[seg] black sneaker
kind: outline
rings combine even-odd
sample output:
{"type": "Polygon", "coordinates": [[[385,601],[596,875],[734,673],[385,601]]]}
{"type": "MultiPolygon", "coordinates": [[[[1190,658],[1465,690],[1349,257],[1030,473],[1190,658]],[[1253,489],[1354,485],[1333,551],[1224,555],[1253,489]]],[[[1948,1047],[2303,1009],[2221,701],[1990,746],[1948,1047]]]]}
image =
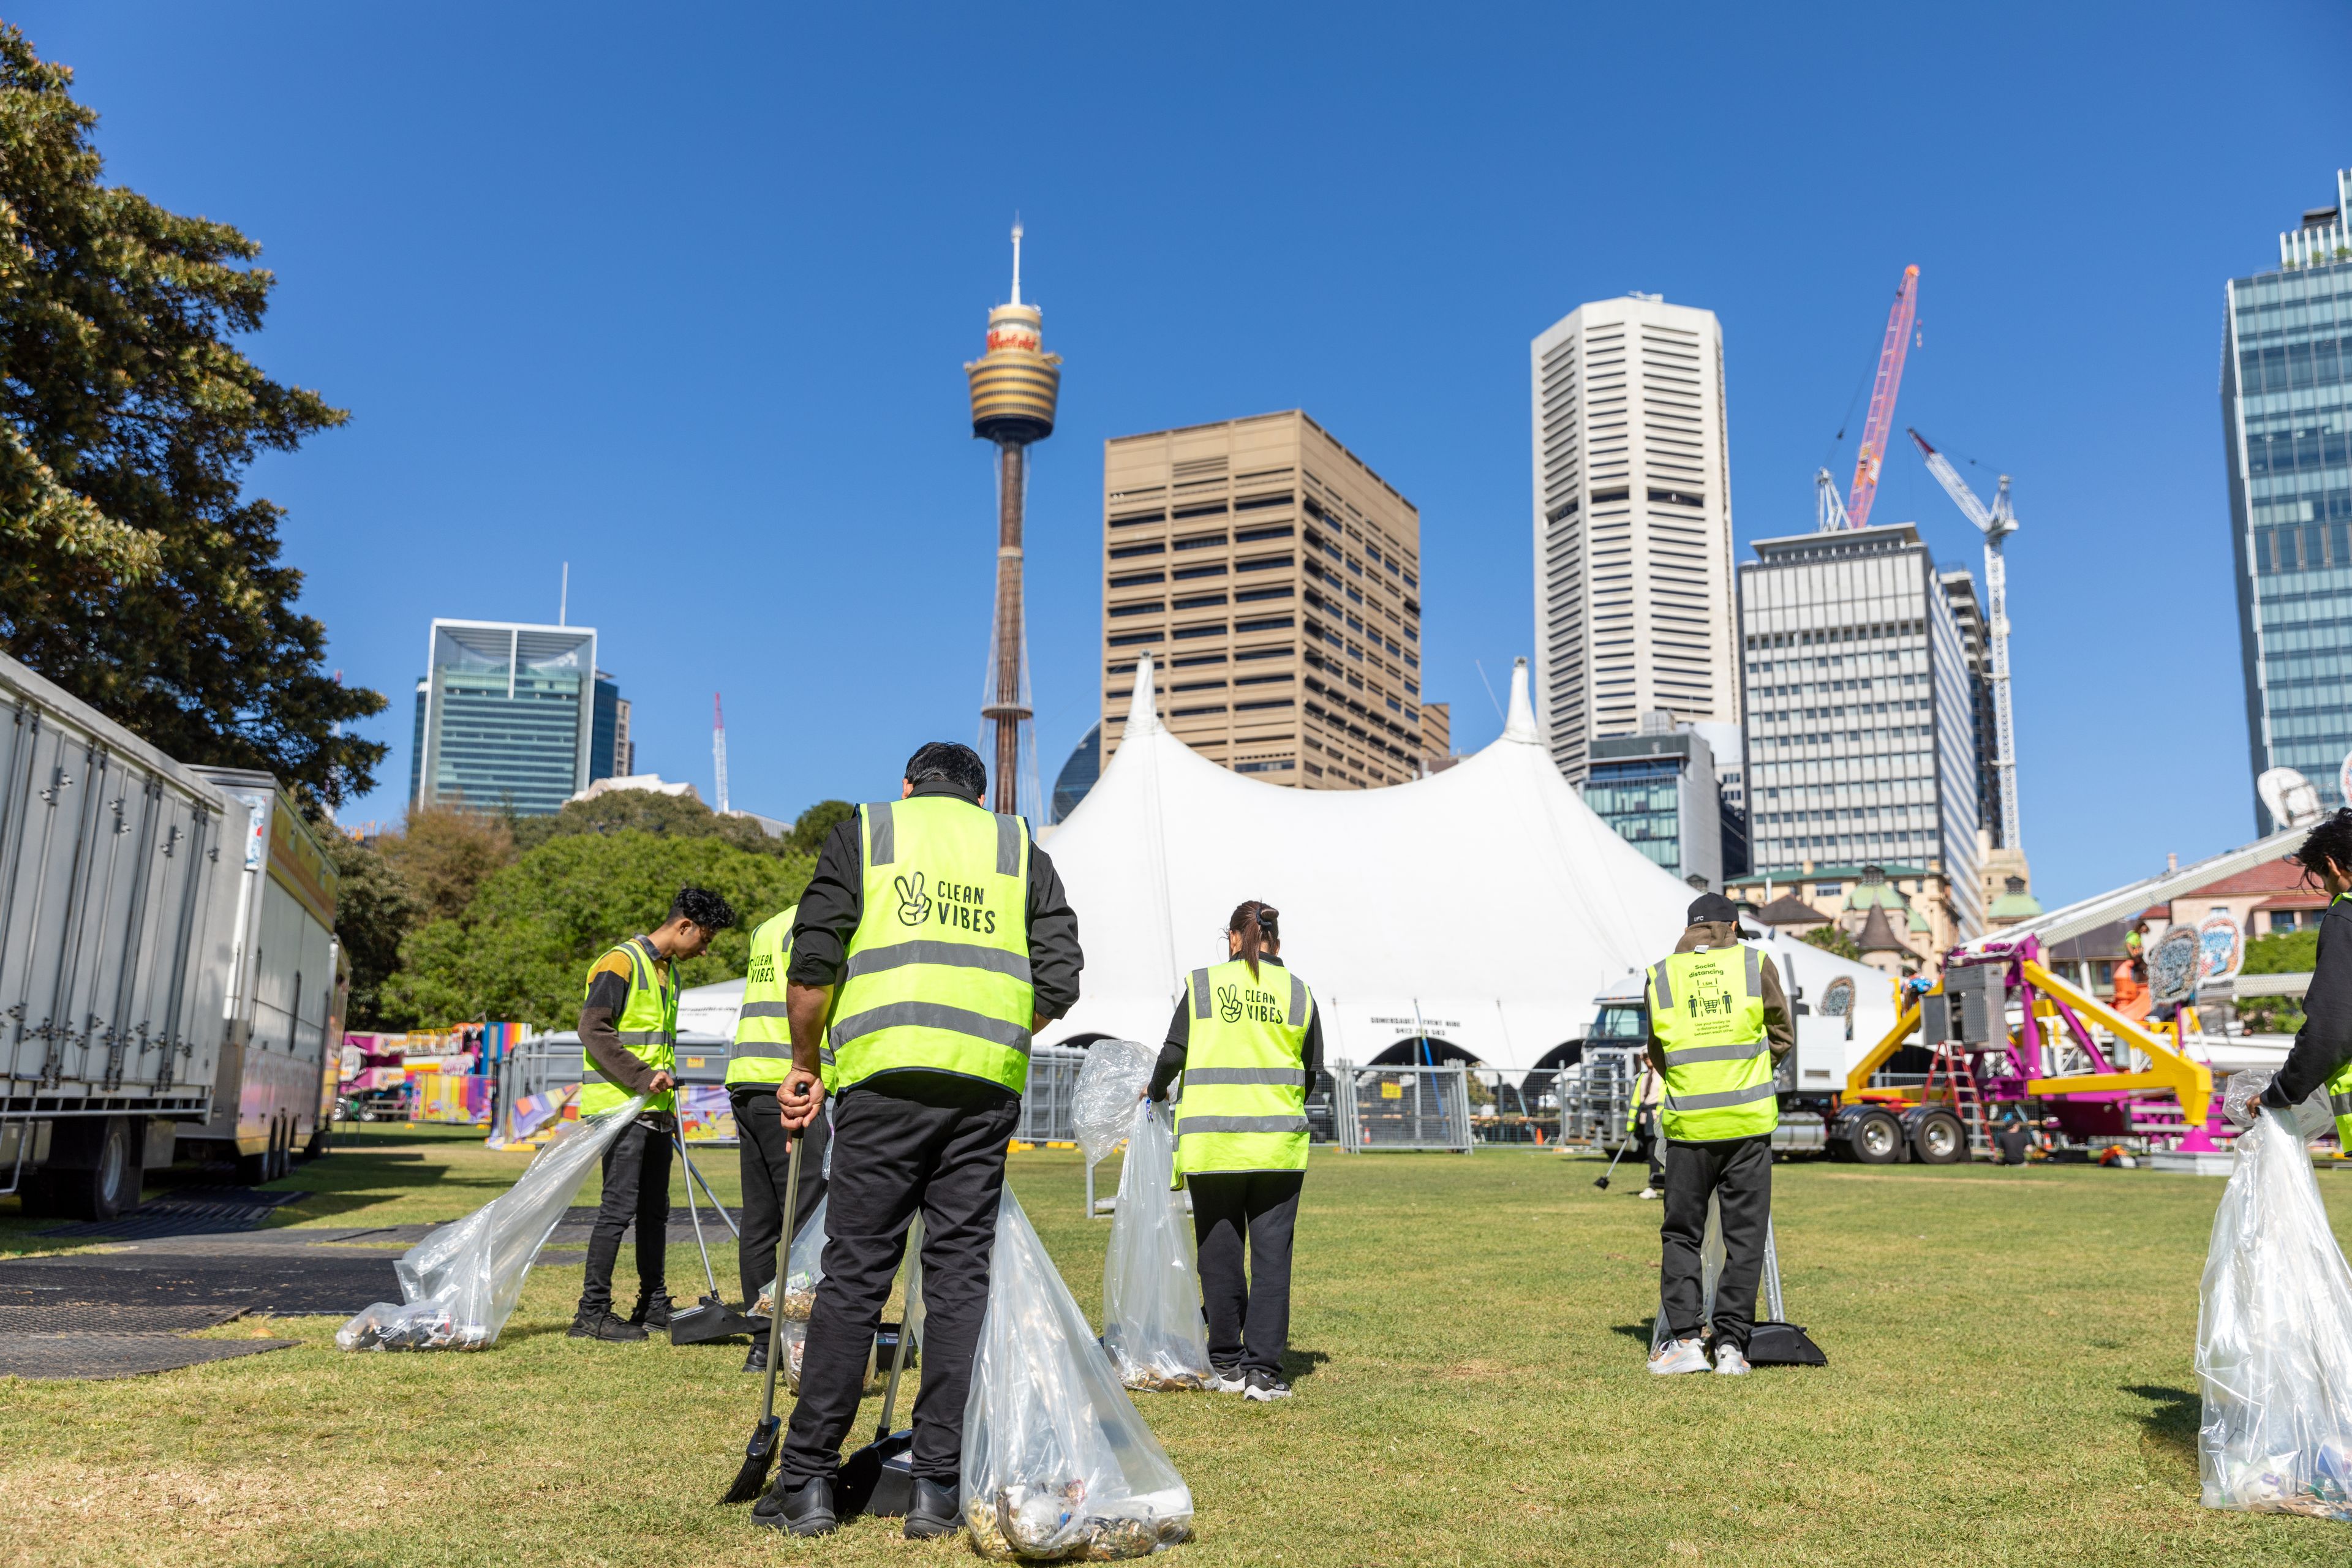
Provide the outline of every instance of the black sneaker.
{"type": "Polygon", "coordinates": [[[666,1331],[671,1327],[673,1311],[671,1300],[664,1289],[657,1289],[641,1295],[627,1321],[651,1331],[666,1331]]]}
{"type": "Polygon", "coordinates": [[[746,1373],[761,1373],[766,1372],[768,1362],[768,1342],[764,1334],[754,1338],[742,1370],[746,1373]]]}
{"type": "Polygon", "coordinates": [[[617,1342],[642,1342],[648,1338],[646,1330],[618,1317],[608,1309],[583,1309],[576,1316],[568,1331],[568,1337],[617,1342]]]}
{"type": "Polygon", "coordinates": [[[1247,1385],[1246,1376],[1239,1366],[1219,1366],[1213,1365],[1203,1386],[1207,1392],[1236,1394],[1244,1392],[1247,1385]]]}
{"type": "Polygon", "coordinates": [[[915,1477],[912,1496],[903,1528],[904,1538],[911,1540],[931,1539],[950,1534],[961,1528],[962,1522],[958,1504],[958,1488],[915,1477]]]}
{"type": "Polygon", "coordinates": [[[821,1478],[787,1489],[782,1476],[755,1504],[751,1515],[754,1525],[784,1531],[795,1536],[807,1537],[830,1533],[838,1528],[832,1479],[821,1478]]]}
{"type": "Polygon", "coordinates": [[[1253,1370],[1248,1373],[1244,1392],[1245,1398],[1256,1402],[1268,1402],[1289,1397],[1292,1392],[1290,1385],[1277,1377],[1261,1371],[1253,1370]]]}

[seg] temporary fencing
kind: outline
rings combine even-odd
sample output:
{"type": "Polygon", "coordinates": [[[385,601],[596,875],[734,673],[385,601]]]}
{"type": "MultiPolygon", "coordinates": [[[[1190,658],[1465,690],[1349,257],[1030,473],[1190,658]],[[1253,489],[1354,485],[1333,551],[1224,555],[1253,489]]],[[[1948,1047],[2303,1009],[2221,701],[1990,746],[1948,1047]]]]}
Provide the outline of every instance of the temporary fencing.
{"type": "Polygon", "coordinates": [[[1358,1067],[1339,1062],[1331,1068],[1340,1147],[1353,1153],[1379,1150],[1437,1150],[1468,1152],[1474,1145],[1466,1069],[1463,1065],[1358,1067]]]}
{"type": "Polygon", "coordinates": [[[1562,1141],[1612,1152],[1627,1141],[1629,1119],[1644,1065],[1642,1047],[1588,1046],[1580,1062],[1559,1071],[1555,1091],[1561,1107],[1562,1141]]]}
{"type": "Polygon", "coordinates": [[[1558,1070],[1547,1068],[1532,1071],[1469,1068],[1465,1075],[1473,1136],[1480,1144],[1511,1144],[1550,1147],[1558,1144],[1560,1134],[1560,1104],[1558,1070]]]}

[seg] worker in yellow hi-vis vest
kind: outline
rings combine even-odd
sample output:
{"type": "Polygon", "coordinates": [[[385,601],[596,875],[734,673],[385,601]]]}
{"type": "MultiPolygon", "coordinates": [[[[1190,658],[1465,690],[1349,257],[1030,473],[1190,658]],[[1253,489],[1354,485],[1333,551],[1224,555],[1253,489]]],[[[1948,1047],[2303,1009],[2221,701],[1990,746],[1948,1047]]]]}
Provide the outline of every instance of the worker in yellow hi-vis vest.
{"type": "Polygon", "coordinates": [[[1667,1338],[1649,1361],[1653,1373],[1706,1373],[1709,1367],[1700,1331],[1704,1300],[1701,1253],[1711,1198],[1717,1200],[1725,1257],[1714,1300],[1715,1373],[1743,1374],[1769,1223],[1772,1133],[1779,1119],[1774,1066],[1796,1043],[1790,1014],[1772,958],[1738,942],[1737,908],[1711,892],[1689,905],[1686,929],[1673,955],[1653,966],[1648,976],[1649,1060],[1664,1082],[1660,1124],[1666,1142],[1661,1292],[1667,1338]]]}
{"type": "Polygon", "coordinates": [[[722,898],[709,890],[689,886],[677,892],[666,922],[606,952],[589,973],[577,1026],[583,1047],[583,1079],[577,1105],[583,1118],[604,1114],[642,1095],[647,1098],[642,1112],[603,1154],[603,1190],[589,1244],[583,1290],[571,1336],[614,1342],[641,1341],[669,1325],[671,1311],[666,1283],[671,1139],[675,1131],[675,1052],[678,990],[676,965],[703,953],[719,932],[735,924],[736,915],[722,898]],[[622,1237],[635,1225],[639,1298],[626,1320],[613,1311],[612,1284],[622,1237]]]}
{"type": "MultiPolygon", "coordinates": [[[[826,1191],[827,1119],[821,1114],[805,1128],[794,1215],[785,1216],[782,1206],[790,1183],[791,1141],[781,1121],[782,1105],[775,1092],[792,1066],[785,996],[796,904],[761,924],[751,936],[744,992],[725,1079],[737,1130],[743,1224],[740,1239],[740,1276],[746,1309],[775,1276],[777,1253],[788,1221],[794,1235],[805,1225],[826,1191]]],[[[743,1370],[757,1373],[766,1371],[767,1337],[755,1335],[743,1370]]]]}
{"type": "Polygon", "coordinates": [[[933,742],[908,759],[899,799],[866,805],[832,832],[797,910],[785,994],[793,1060],[777,1091],[784,1128],[803,1130],[833,1101],[832,1168],[824,1266],[807,1331],[798,1393],[771,1489],[753,1506],[753,1523],[811,1537],[836,1530],[838,1449],[856,1418],[880,1315],[903,1257],[911,1219],[920,1213],[924,1321],[920,1389],[913,1409],[912,1492],[903,1533],[919,1540],[961,1527],[958,1496],[965,1407],[986,1298],[1009,1140],[1018,1126],[1032,1036],[1076,1003],[1082,960],[1076,921],[1051,862],[1021,817],[985,810],[986,766],[970,746],[933,742]]]}
{"type": "Polygon", "coordinates": [[[1310,1140],[1305,1103],[1322,1062],[1320,1014],[1304,981],[1282,964],[1277,910],[1251,900],[1235,908],[1228,923],[1228,963],[1192,971],[1178,1004],[1149,1090],[1152,1100],[1164,1100],[1181,1076],[1173,1174],[1192,1194],[1213,1389],[1268,1402],[1291,1393],[1282,1369],[1288,1327],[1292,1244],[1310,1140]]]}

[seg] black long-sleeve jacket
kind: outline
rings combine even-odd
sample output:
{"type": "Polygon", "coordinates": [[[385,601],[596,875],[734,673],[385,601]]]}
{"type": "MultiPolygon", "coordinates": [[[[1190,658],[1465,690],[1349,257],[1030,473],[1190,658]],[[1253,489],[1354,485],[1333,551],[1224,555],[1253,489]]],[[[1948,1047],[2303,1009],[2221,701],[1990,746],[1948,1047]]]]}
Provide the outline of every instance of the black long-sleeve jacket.
{"type": "MultiPolygon", "coordinates": [[[[839,984],[847,943],[862,920],[864,874],[859,819],[853,816],[836,826],[823,847],[813,878],[801,899],[794,924],[789,981],[804,986],[828,986],[839,984]]],[[[1025,914],[1035,1010],[1048,1019],[1065,1016],[1078,999],[1083,958],[1077,920],[1048,854],[1032,843],[1025,914]]],[[[950,784],[928,784],[914,790],[915,797],[941,795],[968,800],[950,784]]]]}
{"type": "MultiPolygon", "coordinates": [[[[1187,995],[1180,995],[1150,1085],[1150,1097],[1156,1101],[1165,1101],[1188,1057],[1191,1016],[1187,995]]],[[[1312,1007],[1307,1033],[1301,1047],[1304,1089],[1311,1095],[1323,1061],[1322,1008],[1319,1002],[1312,1007]]],[[[1260,964],[1282,968],[1282,960],[1270,954],[1261,954],[1260,964]]]]}
{"type": "Polygon", "coordinates": [[[2319,929],[2314,974],[2303,1005],[2305,1018],[2288,1057],[2262,1097],[2262,1104],[2281,1110],[2301,1103],[2352,1058],[2352,900],[2338,898],[2329,905],[2319,929]]]}

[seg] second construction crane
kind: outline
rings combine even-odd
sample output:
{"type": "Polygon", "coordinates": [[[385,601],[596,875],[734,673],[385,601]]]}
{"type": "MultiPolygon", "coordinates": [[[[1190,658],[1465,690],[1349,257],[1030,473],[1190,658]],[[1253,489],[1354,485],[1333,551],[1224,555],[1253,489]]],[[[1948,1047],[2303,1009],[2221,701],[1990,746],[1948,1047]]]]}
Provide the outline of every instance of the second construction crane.
{"type": "Polygon", "coordinates": [[[2000,847],[2021,849],[2008,648],[2009,621],[2006,611],[2004,541],[2019,526],[2011,507],[2009,475],[2000,475],[1994,502],[1988,508],[1973,492],[1948,460],[1914,428],[1908,430],[1931,472],[1965,515],[1984,535],[1987,646],[2000,817],[2000,847]]]}

